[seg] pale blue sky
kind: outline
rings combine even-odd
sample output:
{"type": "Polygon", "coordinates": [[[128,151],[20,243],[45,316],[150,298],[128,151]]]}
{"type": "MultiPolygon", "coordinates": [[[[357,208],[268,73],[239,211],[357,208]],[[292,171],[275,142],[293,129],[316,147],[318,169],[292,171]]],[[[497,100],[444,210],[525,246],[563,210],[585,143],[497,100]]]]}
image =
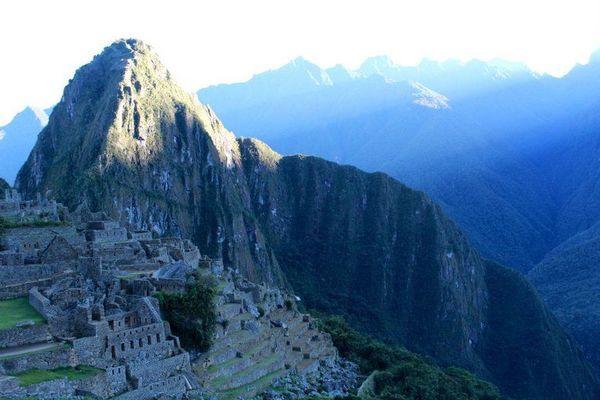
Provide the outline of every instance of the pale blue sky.
{"type": "Polygon", "coordinates": [[[26,105],[45,107],[58,101],[63,88],[78,66],[87,62],[106,45],[119,37],[135,37],[145,40],[155,48],[183,87],[191,91],[210,84],[248,79],[252,74],[278,66],[300,55],[325,67],[341,62],[353,68],[369,55],[389,54],[396,63],[414,64],[424,57],[435,59],[457,58],[464,60],[472,58],[489,59],[497,57],[523,61],[539,72],[563,74],[577,62],[586,62],[591,52],[600,46],[600,0],[542,1],[533,0],[475,1],[460,0],[448,1],[423,0],[408,2],[374,0],[364,1],[262,0],[246,1],[217,0],[207,1],[135,1],[111,0],[99,2],[18,0],[0,2],[0,55],[0,126],[26,105]]]}

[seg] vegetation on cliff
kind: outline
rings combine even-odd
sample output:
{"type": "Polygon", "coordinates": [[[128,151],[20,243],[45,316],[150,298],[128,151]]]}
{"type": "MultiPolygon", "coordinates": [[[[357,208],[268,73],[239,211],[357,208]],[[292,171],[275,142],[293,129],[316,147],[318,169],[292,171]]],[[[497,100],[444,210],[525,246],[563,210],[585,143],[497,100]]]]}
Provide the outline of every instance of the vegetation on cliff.
{"type": "Polygon", "coordinates": [[[503,398],[495,386],[474,376],[465,370],[453,367],[442,369],[432,361],[400,347],[388,345],[358,332],[350,327],[341,317],[328,317],[320,320],[320,328],[332,335],[333,341],[341,355],[357,363],[364,375],[373,374],[369,379],[371,384],[370,393],[372,398],[386,400],[499,400],[503,398]]]}
{"type": "Polygon", "coordinates": [[[197,274],[186,286],[186,291],[173,293],[160,292],[156,294],[164,317],[170,324],[173,331],[181,340],[183,345],[187,347],[205,351],[209,348],[212,342],[217,320],[216,313],[215,299],[217,287],[214,279],[197,274]]]}

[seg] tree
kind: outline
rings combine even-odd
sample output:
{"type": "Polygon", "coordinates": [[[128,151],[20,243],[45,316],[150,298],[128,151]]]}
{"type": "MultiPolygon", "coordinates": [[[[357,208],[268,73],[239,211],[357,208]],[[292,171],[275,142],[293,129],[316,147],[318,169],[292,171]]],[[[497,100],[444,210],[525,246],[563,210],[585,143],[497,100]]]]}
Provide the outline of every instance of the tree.
{"type": "Polygon", "coordinates": [[[158,292],[156,296],[158,298],[163,315],[170,324],[173,331],[181,340],[184,346],[204,351],[208,349],[212,343],[217,318],[215,304],[216,284],[213,278],[196,274],[187,282],[185,292],[171,293],[158,292]]]}

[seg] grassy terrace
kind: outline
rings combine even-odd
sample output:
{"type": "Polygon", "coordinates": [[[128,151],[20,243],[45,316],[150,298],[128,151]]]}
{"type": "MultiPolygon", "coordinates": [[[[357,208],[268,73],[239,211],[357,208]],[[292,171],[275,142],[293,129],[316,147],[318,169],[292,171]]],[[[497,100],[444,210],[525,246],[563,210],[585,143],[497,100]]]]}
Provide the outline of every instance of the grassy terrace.
{"type": "MultiPolygon", "coordinates": [[[[257,369],[261,369],[265,368],[280,358],[281,354],[276,353],[264,358],[260,361],[232,375],[227,375],[223,376],[213,379],[210,383],[212,387],[219,387],[229,380],[236,379],[248,373],[257,369]]],[[[235,389],[231,389],[221,392],[223,393],[228,392],[235,389]]],[[[258,381],[259,381],[263,378],[259,378],[258,381]]],[[[245,384],[244,387],[248,387],[245,384]]]]}
{"type": "Polygon", "coordinates": [[[0,229],[25,228],[25,227],[30,228],[55,227],[64,226],[68,226],[69,224],[65,222],[61,221],[46,221],[42,219],[31,220],[27,221],[22,221],[18,219],[13,219],[0,217],[0,229]]]}
{"type": "Polygon", "coordinates": [[[52,380],[66,378],[69,380],[79,380],[94,376],[104,370],[89,366],[82,365],[75,367],[63,367],[51,370],[47,370],[33,369],[14,375],[18,379],[21,386],[28,386],[52,380]]]}
{"type": "Polygon", "coordinates": [[[44,319],[29,303],[28,298],[23,297],[14,299],[0,301],[0,330],[5,329],[14,328],[16,324],[23,321],[30,320],[37,324],[45,323],[44,319]]]}

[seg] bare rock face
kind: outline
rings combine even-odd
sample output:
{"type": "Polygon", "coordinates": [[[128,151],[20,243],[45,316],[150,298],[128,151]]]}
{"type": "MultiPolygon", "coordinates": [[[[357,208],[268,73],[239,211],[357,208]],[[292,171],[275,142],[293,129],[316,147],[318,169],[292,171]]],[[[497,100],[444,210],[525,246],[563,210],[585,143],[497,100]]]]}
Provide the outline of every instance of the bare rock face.
{"type": "Polygon", "coordinates": [[[251,139],[237,140],[209,110],[180,89],[149,47],[136,40],[121,40],[108,47],[89,64],[77,70],[17,179],[17,188],[28,195],[48,191],[72,208],[84,201],[93,210],[105,210],[121,221],[162,234],[188,235],[206,255],[223,258],[224,264],[238,269],[247,278],[277,286],[291,286],[309,307],[346,316],[356,327],[432,356],[444,364],[462,365],[499,385],[510,397],[540,399],[593,399],[598,383],[578,348],[567,337],[531,287],[517,274],[507,273],[504,268],[489,265],[471,247],[463,234],[426,195],[412,190],[383,174],[370,174],[313,157],[282,157],[263,143],[251,139]]]}

